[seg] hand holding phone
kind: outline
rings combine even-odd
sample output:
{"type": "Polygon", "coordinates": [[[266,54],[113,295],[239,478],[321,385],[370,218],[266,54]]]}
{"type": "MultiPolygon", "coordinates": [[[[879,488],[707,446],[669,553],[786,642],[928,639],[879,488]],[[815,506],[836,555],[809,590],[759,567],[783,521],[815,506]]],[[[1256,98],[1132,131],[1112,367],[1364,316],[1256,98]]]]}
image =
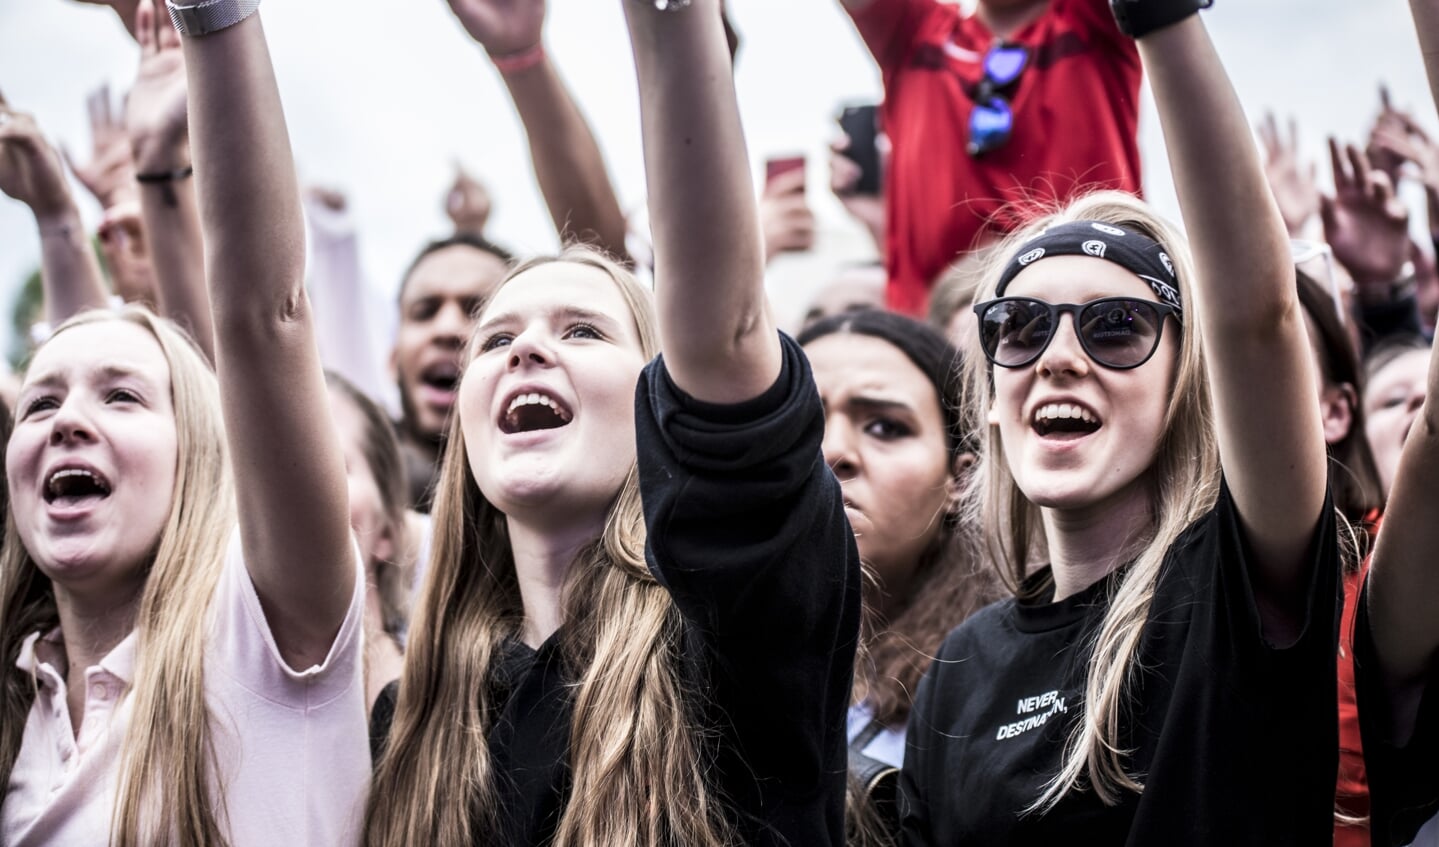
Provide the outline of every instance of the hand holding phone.
{"type": "Polygon", "coordinates": [[[838,117],[838,122],[847,138],[847,144],[838,152],[860,167],[860,176],[849,193],[876,197],[882,191],[881,166],[878,145],[878,114],[876,105],[845,106],[838,117]]]}
{"type": "Polygon", "coordinates": [[[804,194],[806,187],[805,182],[806,158],[801,155],[770,157],[766,162],[765,191],[766,195],[795,193],[804,194]]]}

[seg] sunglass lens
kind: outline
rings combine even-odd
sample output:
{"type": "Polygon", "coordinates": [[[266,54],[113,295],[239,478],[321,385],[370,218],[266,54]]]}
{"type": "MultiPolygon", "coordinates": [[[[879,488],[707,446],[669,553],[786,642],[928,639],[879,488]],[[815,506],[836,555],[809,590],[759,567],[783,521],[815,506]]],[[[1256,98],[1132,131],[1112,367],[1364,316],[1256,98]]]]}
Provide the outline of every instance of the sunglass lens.
{"type": "Polygon", "coordinates": [[[995,97],[983,103],[976,103],[971,112],[968,150],[971,155],[977,155],[997,149],[1007,141],[1013,128],[1013,114],[1007,102],[1003,98],[995,97]]]}
{"type": "Polygon", "coordinates": [[[1023,47],[1013,46],[995,47],[986,54],[984,65],[985,74],[996,88],[1003,88],[1015,82],[1027,65],[1028,53],[1023,47]]]}
{"type": "Polygon", "coordinates": [[[1152,303],[1142,300],[1104,300],[1086,306],[1080,314],[1080,335],[1090,356],[1100,363],[1115,368],[1131,368],[1143,363],[1152,355],[1157,345],[1163,317],[1152,303]]]}
{"type": "Polygon", "coordinates": [[[1048,345],[1053,329],[1050,309],[1046,304],[1024,300],[1004,300],[993,304],[982,314],[979,330],[984,352],[994,364],[1004,367],[1019,367],[1035,359],[1048,345]]]}

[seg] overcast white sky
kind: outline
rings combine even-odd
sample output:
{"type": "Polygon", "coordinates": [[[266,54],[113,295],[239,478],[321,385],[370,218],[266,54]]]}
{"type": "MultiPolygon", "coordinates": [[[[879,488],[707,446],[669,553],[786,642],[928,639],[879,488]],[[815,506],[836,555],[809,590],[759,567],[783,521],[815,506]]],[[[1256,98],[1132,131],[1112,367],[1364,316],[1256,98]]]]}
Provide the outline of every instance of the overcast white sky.
{"type": "MultiPolygon", "coordinates": [[[[488,182],[497,201],[490,235],[522,252],[553,250],[555,239],[532,179],[522,132],[493,69],[453,19],[444,0],[266,0],[263,10],[303,179],[346,188],[359,215],[364,266],[371,288],[386,296],[419,245],[449,228],[440,205],[456,157],[488,182]]],[[[1378,108],[1377,86],[1386,81],[1398,106],[1415,109],[1425,125],[1436,125],[1406,4],[1398,0],[1218,0],[1205,17],[1252,119],[1271,108],[1298,117],[1307,154],[1325,165],[1324,136],[1361,139],[1378,108]]],[[[825,232],[823,256],[776,269],[771,288],[782,310],[791,311],[836,256],[862,254],[868,246],[826,191],[822,156],[840,102],[879,97],[878,75],[836,0],[731,0],[732,13],[744,39],[737,82],[753,162],[771,154],[803,150],[811,152],[810,196],[825,232]]],[[[35,113],[45,131],[77,152],[89,150],[84,95],[103,81],[122,91],[133,77],[138,51],[108,10],[61,0],[0,0],[0,89],[15,107],[35,113]]],[[[619,0],[550,0],[549,47],[595,127],[626,207],[644,199],[636,90],[619,0]]],[[[6,315],[13,291],[38,262],[38,243],[28,209],[0,195],[0,306],[6,315]]],[[[1140,131],[1149,199],[1174,218],[1178,214],[1152,106],[1148,102],[1140,131]]],[[[83,211],[92,227],[100,212],[85,195],[83,211]]]]}

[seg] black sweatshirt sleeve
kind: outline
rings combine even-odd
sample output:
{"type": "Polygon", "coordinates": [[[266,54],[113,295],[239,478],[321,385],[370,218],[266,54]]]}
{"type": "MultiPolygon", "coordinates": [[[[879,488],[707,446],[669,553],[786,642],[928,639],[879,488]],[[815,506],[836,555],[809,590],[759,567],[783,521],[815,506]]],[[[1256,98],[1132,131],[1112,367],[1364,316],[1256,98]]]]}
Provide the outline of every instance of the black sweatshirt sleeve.
{"type": "Polygon", "coordinates": [[[673,383],[660,357],[645,369],[638,384],[636,421],[641,492],[648,532],[647,559],[653,574],[669,591],[688,624],[689,651],[698,659],[721,740],[716,754],[722,787],[739,813],[747,843],[843,844],[845,725],[860,618],[860,568],[853,536],[844,513],[839,484],[822,459],[823,412],[807,361],[796,343],[782,335],[783,367],[777,382],[760,397],[737,405],[706,404],[686,395],[673,383]]]}

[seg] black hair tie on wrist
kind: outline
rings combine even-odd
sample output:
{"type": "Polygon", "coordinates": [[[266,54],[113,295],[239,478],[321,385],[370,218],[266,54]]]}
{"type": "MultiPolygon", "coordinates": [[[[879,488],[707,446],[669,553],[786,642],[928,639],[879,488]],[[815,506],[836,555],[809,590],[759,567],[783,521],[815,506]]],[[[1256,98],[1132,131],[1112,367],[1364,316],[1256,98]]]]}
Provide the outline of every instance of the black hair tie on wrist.
{"type": "Polygon", "coordinates": [[[158,185],[161,189],[163,202],[169,207],[174,209],[178,204],[178,198],[173,184],[193,176],[193,166],[188,165],[174,170],[161,172],[141,173],[136,175],[137,182],[143,185],[158,185]]]}
{"type": "Polygon", "coordinates": [[[169,171],[136,174],[136,181],[143,184],[157,184],[173,182],[185,179],[193,175],[193,166],[188,165],[181,168],[169,171]]]}
{"type": "Polygon", "coordinates": [[[1212,5],[1213,0],[1109,0],[1110,7],[1119,29],[1132,38],[1139,39],[1157,30],[1174,24],[1212,5]]]}

